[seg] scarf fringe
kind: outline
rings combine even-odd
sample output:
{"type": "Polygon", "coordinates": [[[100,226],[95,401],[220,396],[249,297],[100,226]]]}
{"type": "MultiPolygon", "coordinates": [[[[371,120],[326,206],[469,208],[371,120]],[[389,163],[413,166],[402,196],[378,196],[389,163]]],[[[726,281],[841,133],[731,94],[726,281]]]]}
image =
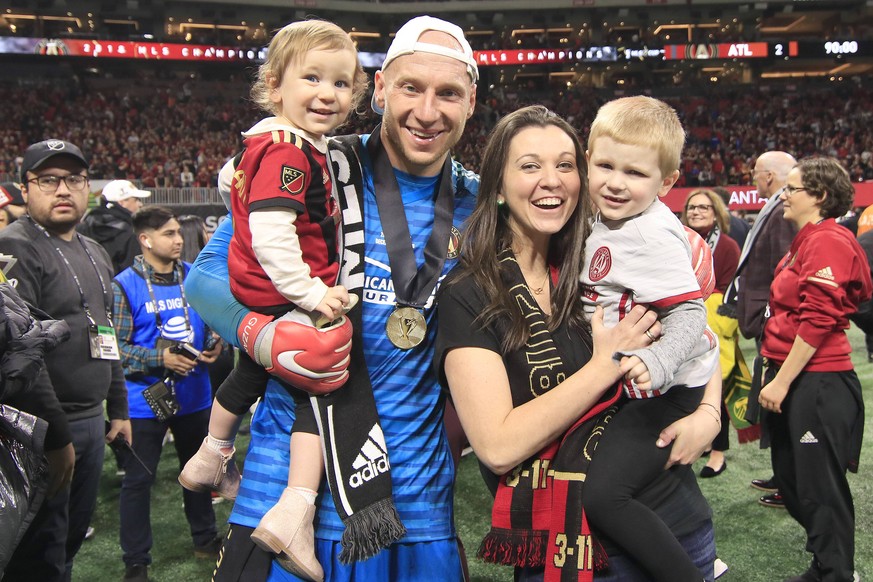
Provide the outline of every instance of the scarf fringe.
{"type": "Polygon", "coordinates": [[[761,438],[761,424],[755,424],[748,427],[740,429],[737,429],[737,435],[739,444],[753,442],[761,438]]]}
{"type": "Polygon", "coordinates": [[[492,528],[483,540],[478,551],[478,557],[485,562],[522,567],[534,567],[543,566],[545,562],[547,531],[524,531],[492,528]]]}
{"type": "Polygon", "coordinates": [[[381,500],[355,513],[344,522],[346,527],[341,539],[342,550],[339,556],[340,562],[346,565],[372,557],[406,535],[406,529],[400,519],[392,499],[381,500]]]}
{"type": "Polygon", "coordinates": [[[594,551],[593,568],[595,572],[604,571],[608,566],[608,555],[603,546],[597,538],[594,538],[594,551]]]}

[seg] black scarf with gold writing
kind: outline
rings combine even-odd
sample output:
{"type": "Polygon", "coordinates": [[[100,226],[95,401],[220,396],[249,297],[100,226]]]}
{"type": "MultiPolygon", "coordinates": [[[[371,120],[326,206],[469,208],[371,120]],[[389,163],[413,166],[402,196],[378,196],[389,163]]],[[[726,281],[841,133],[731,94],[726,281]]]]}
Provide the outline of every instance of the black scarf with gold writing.
{"type": "MultiPolygon", "coordinates": [[[[492,525],[479,550],[479,555],[484,561],[522,567],[546,567],[545,582],[591,581],[594,570],[606,566],[606,554],[592,536],[582,506],[582,492],[587,470],[600,437],[618,408],[616,404],[622,393],[616,384],[592,408],[559,438],[500,478],[492,512],[492,525]]],[[[535,363],[539,374],[547,374],[547,381],[540,381],[539,386],[554,387],[568,375],[542,313],[538,307],[510,250],[500,254],[502,276],[530,326],[530,338],[523,349],[529,354],[528,361],[533,375],[535,363]]],[[[513,385],[513,402],[529,401],[539,395],[536,391],[513,385]]]]}

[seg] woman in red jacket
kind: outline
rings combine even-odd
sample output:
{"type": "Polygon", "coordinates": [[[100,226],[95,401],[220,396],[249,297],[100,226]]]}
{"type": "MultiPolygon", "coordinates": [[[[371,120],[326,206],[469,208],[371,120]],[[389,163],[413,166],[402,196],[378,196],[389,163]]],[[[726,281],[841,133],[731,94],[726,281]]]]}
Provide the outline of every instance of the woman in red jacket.
{"type": "Polygon", "coordinates": [[[785,219],[795,224],[799,231],[783,261],[777,267],[769,298],[770,316],[765,325],[761,353],[770,361],[758,402],[769,412],[765,421],[772,440],[771,453],[776,480],[790,514],[807,530],[807,549],[813,552],[812,564],[806,572],[790,581],[847,582],[853,580],[854,538],[854,506],[845,470],[857,471],[863,428],[863,405],[861,387],[850,359],[852,349],[844,331],[849,327],[848,315],[871,296],[871,275],[865,254],[850,231],[833,220],[851,209],[855,193],[848,174],[834,158],[813,158],[802,160],[789,174],[782,195],[785,219]]]}

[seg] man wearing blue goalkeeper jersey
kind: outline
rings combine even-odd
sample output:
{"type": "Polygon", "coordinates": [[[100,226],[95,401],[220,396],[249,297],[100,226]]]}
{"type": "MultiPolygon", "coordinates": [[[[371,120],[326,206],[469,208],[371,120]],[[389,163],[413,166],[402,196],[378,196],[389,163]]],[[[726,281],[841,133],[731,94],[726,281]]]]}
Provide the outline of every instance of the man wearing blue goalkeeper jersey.
{"type": "MultiPolygon", "coordinates": [[[[198,261],[187,284],[192,303],[216,332],[241,345],[273,373],[302,388],[341,376],[347,365],[353,393],[372,394],[377,418],[362,442],[345,432],[342,421],[327,430],[332,436],[325,443],[331,494],[320,495],[315,523],[316,553],[328,580],[452,581],[463,577],[453,520],[453,465],[443,427],[444,398],[431,367],[435,334],[434,299],[437,284],[454,265],[461,226],[474,207],[479,178],[451,160],[448,152],[458,141],[474,108],[478,72],[472,51],[459,27],[429,16],[410,20],[398,32],[376,77],[373,105],[384,121],[370,136],[333,139],[330,156],[342,212],[344,245],[340,283],[361,296],[360,306],[349,315],[355,325],[350,366],[343,350],[332,363],[309,355],[318,334],[329,344],[333,334],[293,327],[290,322],[270,321],[235,302],[227,289],[227,246],[231,231],[230,220],[221,225],[198,261]],[[388,476],[388,502],[392,501],[405,532],[384,551],[378,546],[357,554],[357,544],[340,543],[354,533],[357,508],[385,495],[370,486],[388,476]],[[279,353],[280,342],[305,349],[279,353]],[[288,354],[293,354],[294,363],[286,366],[288,354]],[[329,369],[327,375],[306,371],[329,369]]],[[[249,534],[287,486],[288,430],[294,419],[293,401],[272,383],[252,422],[252,438],[227,540],[214,580],[297,580],[249,540],[249,534]]],[[[341,398],[325,407],[317,397],[323,436],[327,425],[342,415],[341,398]]],[[[224,183],[236,178],[231,164],[223,172],[224,183]]]]}

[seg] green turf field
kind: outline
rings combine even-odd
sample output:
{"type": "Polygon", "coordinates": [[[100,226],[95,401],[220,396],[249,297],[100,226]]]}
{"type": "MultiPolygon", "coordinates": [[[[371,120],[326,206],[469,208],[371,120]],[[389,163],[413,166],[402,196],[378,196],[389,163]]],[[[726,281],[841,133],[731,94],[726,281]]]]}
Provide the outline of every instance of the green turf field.
{"type": "MultiPolygon", "coordinates": [[[[729,468],[718,477],[701,481],[701,488],[713,507],[719,555],[731,568],[720,580],[739,582],[774,582],[802,572],[808,565],[810,557],[804,550],[803,530],[784,511],[762,507],[755,502],[760,493],[749,487],[750,479],[770,477],[769,451],[759,450],[756,443],[737,446],[735,437],[727,454],[729,468]]],[[[153,493],[152,520],[155,543],[150,578],[157,582],[185,582],[209,579],[214,565],[193,558],[191,542],[182,510],[181,490],[176,480],[178,466],[172,446],[167,445],[153,493]]],[[[97,533],[92,540],[86,541],[75,562],[73,579],[78,582],[121,581],[124,572],[118,540],[118,499],[120,484],[111,457],[107,456],[98,508],[93,523],[97,533]]],[[[474,558],[478,543],[488,527],[491,499],[482,483],[474,456],[468,456],[461,462],[456,495],[456,517],[458,529],[468,552],[472,581],[512,581],[511,568],[489,566],[474,558]]],[[[862,580],[873,580],[873,517],[868,511],[873,502],[873,421],[868,421],[859,474],[849,474],[856,508],[856,567],[862,580]]],[[[867,364],[862,334],[853,327],[849,334],[855,349],[854,362],[866,396],[868,419],[873,417],[873,364],[867,364]]],[[[230,509],[228,502],[216,506],[217,519],[224,524],[230,509]]],[[[750,363],[754,345],[744,341],[743,349],[750,363]]],[[[244,449],[246,439],[241,439],[239,448],[244,449]]],[[[698,471],[704,462],[699,461],[695,466],[698,471]]]]}

